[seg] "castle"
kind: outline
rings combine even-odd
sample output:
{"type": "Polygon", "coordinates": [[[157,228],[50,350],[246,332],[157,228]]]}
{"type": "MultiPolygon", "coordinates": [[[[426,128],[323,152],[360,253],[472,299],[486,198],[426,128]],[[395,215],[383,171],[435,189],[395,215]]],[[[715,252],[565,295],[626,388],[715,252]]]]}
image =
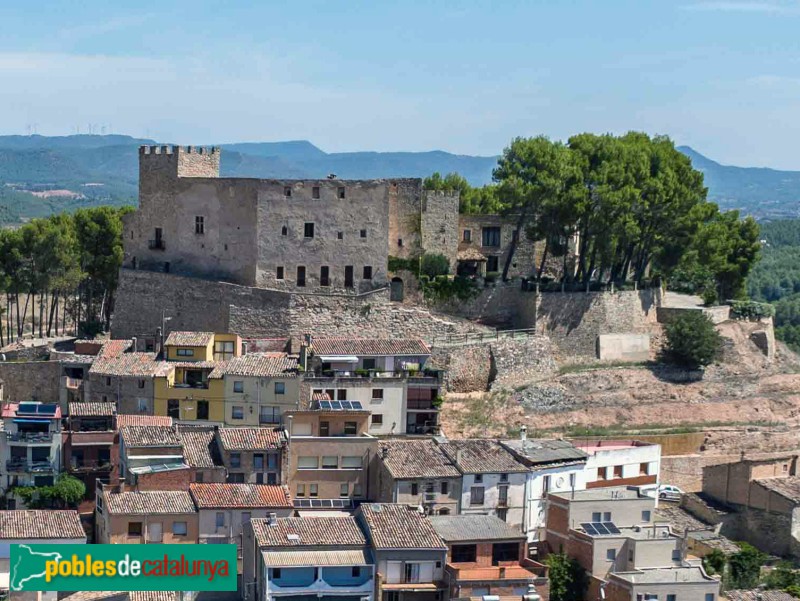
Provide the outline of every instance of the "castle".
{"type": "MultiPolygon", "coordinates": [[[[124,257],[117,315],[114,335],[136,335],[160,325],[153,308],[126,298],[126,294],[145,295],[179,319],[167,329],[200,327],[185,315],[189,304],[200,304],[194,313],[211,331],[236,331],[244,335],[275,331],[280,325],[255,326],[252,332],[235,330],[231,316],[242,303],[260,310],[285,311],[296,300],[282,295],[357,297],[391,289],[391,301],[403,301],[406,273],[390,273],[390,258],[413,259],[427,253],[443,254],[449,260],[451,272],[474,276],[502,270],[511,245],[516,244],[515,260],[509,271],[510,275],[527,275],[534,263],[536,243],[514,237],[514,220],[496,215],[459,215],[459,193],[423,190],[421,178],[342,180],[334,176],[313,180],[290,180],[219,177],[221,151],[216,148],[168,146],[141,146],[139,153],[139,209],[123,217],[124,257]],[[247,289],[248,300],[228,298],[231,288],[209,285],[233,284],[247,289]],[[194,285],[196,290],[191,300],[172,299],[194,285]],[[192,280],[157,291],[166,281],[177,282],[175,276],[192,280]],[[148,278],[144,273],[170,274],[160,278],[148,278]]],[[[243,290],[236,287],[235,294],[241,297],[243,290]]]]}

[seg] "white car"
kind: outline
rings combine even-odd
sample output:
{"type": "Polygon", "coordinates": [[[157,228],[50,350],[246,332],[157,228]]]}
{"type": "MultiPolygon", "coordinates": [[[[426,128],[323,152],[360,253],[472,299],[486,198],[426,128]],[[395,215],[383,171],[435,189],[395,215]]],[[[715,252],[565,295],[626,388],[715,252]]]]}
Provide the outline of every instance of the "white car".
{"type": "Polygon", "coordinates": [[[649,486],[642,486],[639,490],[643,495],[664,500],[680,500],[683,491],[679,487],[671,485],[651,485],[649,486]]]}

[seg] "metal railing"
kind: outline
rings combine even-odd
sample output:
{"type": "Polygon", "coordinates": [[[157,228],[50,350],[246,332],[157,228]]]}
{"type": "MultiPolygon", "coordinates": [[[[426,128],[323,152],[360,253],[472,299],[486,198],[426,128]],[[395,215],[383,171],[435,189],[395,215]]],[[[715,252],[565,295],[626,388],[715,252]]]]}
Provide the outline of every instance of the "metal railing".
{"type": "Polygon", "coordinates": [[[53,472],[56,471],[54,464],[49,461],[32,461],[11,459],[7,461],[7,471],[12,472],[41,473],[53,472]]]}
{"type": "Polygon", "coordinates": [[[153,240],[148,240],[148,248],[151,250],[165,250],[165,244],[163,239],[155,239],[153,240]]]}
{"type": "Polygon", "coordinates": [[[50,443],[53,439],[53,432],[14,432],[16,433],[7,432],[6,435],[8,441],[16,442],[39,443],[50,443]]]}

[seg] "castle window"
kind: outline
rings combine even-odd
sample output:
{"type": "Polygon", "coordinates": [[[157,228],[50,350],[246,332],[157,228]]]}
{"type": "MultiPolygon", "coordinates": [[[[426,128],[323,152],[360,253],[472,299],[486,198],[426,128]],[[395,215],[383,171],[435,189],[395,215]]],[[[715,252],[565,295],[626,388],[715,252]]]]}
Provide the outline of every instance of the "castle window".
{"type": "Polygon", "coordinates": [[[342,240],[343,240],[343,233],[344,232],[340,231],[338,232],[337,233],[337,239],[342,240]]]}
{"type": "Polygon", "coordinates": [[[483,227],[482,230],[482,246],[489,247],[500,247],[500,227],[483,227]]]}
{"type": "Polygon", "coordinates": [[[403,240],[402,238],[397,240],[399,241],[397,242],[398,246],[399,247],[403,247],[403,240]]]}
{"type": "Polygon", "coordinates": [[[341,199],[345,199],[345,188],[343,187],[338,187],[338,198],[341,199]]]}
{"type": "Polygon", "coordinates": [[[292,191],[291,187],[287,186],[285,186],[284,189],[284,196],[288,198],[292,196],[292,191]]]}
{"type": "Polygon", "coordinates": [[[283,280],[284,278],[284,267],[279,265],[276,269],[276,279],[279,280],[283,280]]]}
{"type": "Polygon", "coordinates": [[[319,186],[315,186],[313,187],[312,188],[312,198],[315,199],[320,199],[320,188],[319,186]]]}
{"type": "Polygon", "coordinates": [[[304,237],[307,238],[314,238],[314,223],[305,223],[304,226],[304,237]]]}
{"type": "Polygon", "coordinates": [[[464,230],[463,231],[463,241],[468,243],[471,242],[471,230],[467,229],[466,229],[464,230]]]}
{"type": "Polygon", "coordinates": [[[354,270],[353,266],[345,266],[345,287],[352,288],[354,285],[354,270]]]}
{"type": "Polygon", "coordinates": [[[288,235],[288,230],[287,226],[283,226],[281,230],[281,235],[284,236],[288,235]]]}
{"type": "Polygon", "coordinates": [[[362,238],[366,238],[367,236],[367,230],[365,229],[361,229],[360,232],[360,237],[362,238]]]}
{"type": "Polygon", "coordinates": [[[330,286],[329,277],[329,266],[322,266],[320,269],[320,286],[330,286]]]}
{"type": "Polygon", "coordinates": [[[372,267],[370,266],[364,266],[363,269],[363,279],[366,280],[371,280],[372,278],[372,267]]]}
{"type": "Polygon", "coordinates": [[[296,285],[299,287],[304,287],[306,284],[306,271],[304,266],[298,266],[296,276],[296,285]]]}
{"type": "Polygon", "coordinates": [[[204,234],[204,217],[202,216],[196,216],[195,219],[195,233],[198,234],[204,234]]]}

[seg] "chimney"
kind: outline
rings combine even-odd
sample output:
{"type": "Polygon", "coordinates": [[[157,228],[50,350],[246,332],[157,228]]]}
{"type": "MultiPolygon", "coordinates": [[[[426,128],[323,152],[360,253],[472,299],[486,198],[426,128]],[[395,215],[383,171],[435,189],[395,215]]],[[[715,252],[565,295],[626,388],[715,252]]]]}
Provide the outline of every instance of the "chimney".
{"type": "Polygon", "coordinates": [[[522,443],[523,448],[527,439],[527,426],[523,424],[520,428],[520,439],[522,443]]]}
{"type": "Polygon", "coordinates": [[[389,453],[389,451],[388,447],[383,447],[381,450],[381,455],[382,459],[386,459],[388,457],[389,453]]]}
{"type": "Polygon", "coordinates": [[[457,464],[460,465],[462,461],[462,452],[461,448],[456,450],[455,459],[457,464]]]}
{"type": "Polygon", "coordinates": [[[277,524],[277,514],[274,512],[270,512],[268,516],[268,525],[271,526],[276,526],[277,524]]]}
{"type": "Polygon", "coordinates": [[[137,337],[132,337],[131,340],[131,352],[137,352],[138,348],[138,341],[137,337]]]}
{"type": "Polygon", "coordinates": [[[293,416],[291,415],[287,415],[286,418],[286,425],[285,429],[286,433],[287,441],[291,441],[291,437],[293,421],[293,416]]]}

